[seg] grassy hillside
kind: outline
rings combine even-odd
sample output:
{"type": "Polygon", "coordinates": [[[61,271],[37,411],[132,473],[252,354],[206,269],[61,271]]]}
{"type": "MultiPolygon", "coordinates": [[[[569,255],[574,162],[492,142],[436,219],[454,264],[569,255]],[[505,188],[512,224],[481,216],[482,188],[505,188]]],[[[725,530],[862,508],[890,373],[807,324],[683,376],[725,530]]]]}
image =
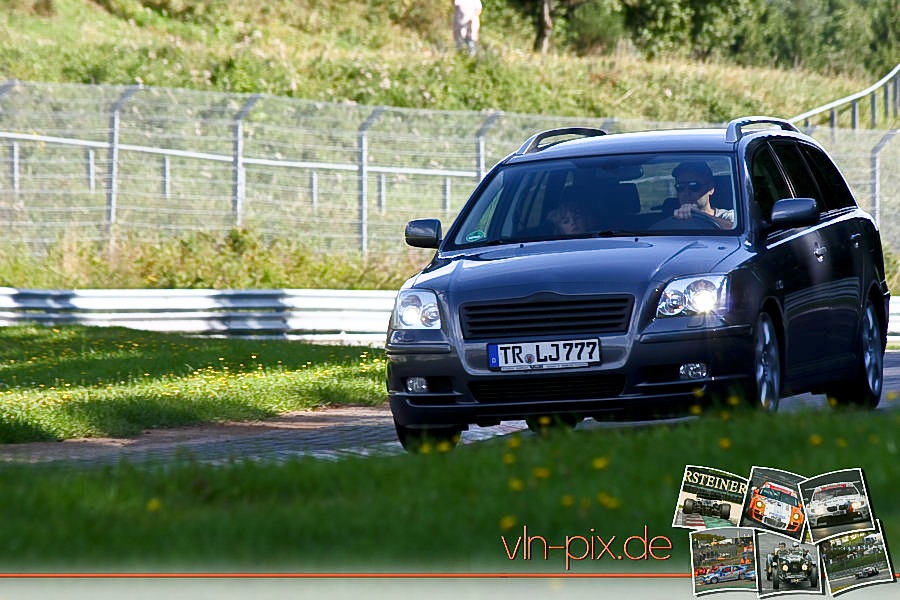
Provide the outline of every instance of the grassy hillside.
{"type": "Polygon", "coordinates": [[[482,23],[482,52],[473,60],[452,50],[449,3],[375,0],[271,1],[260,5],[232,0],[97,0],[0,0],[0,79],[119,84],[140,81],[147,85],[226,91],[261,92],[319,100],[444,109],[498,109],[513,112],[641,118],[668,121],[721,121],[740,114],[771,114],[788,117],[863,88],[872,82],[869,76],[826,75],[802,70],[787,71],[672,58],[646,59],[622,43],[616,52],[599,56],[576,56],[559,52],[540,57],[531,51],[534,28],[522,13],[503,0],[486,0],[482,23]]]}

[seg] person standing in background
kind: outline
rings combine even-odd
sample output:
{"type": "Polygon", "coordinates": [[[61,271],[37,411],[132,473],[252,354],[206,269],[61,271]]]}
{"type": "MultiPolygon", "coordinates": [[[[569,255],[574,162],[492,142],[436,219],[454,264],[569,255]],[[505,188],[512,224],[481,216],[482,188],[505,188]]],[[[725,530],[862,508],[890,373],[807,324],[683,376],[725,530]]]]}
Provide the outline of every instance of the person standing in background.
{"type": "Polygon", "coordinates": [[[454,40],[456,44],[457,50],[467,49],[470,55],[474,56],[476,52],[476,45],[478,40],[480,25],[480,15],[482,11],[482,4],[480,0],[454,0],[454,15],[453,26],[454,40]]]}

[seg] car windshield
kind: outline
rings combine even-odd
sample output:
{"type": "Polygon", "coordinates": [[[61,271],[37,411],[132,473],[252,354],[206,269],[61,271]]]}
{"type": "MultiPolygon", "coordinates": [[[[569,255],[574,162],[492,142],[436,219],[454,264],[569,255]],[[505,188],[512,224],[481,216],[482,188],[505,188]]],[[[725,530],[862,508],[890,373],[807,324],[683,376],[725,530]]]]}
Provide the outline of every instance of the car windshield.
{"type": "Polygon", "coordinates": [[[857,490],[853,487],[849,486],[835,488],[823,489],[813,494],[812,501],[826,501],[837,497],[846,496],[853,496],[858,494],[857,490]]]}
{"type": "Polygon", "coordinates": [[[476,197],[467,205],[449,236],[449,248],[572,238],[647,235],[674,235],[695,236],[699,234],[736,235],[740,211],[735,205],[734,162],[729,154],[674,153],[654,153],[535,161],[506,166],[494,172],[476,197]]]}
{"type": "Polygon", "coordinates": [[[760,489],[759,493],[763,496],[772,499],[794,506],[798,506],[799,504],[797,497],[792,495],[772,488],[765,487],[760,489]]]}

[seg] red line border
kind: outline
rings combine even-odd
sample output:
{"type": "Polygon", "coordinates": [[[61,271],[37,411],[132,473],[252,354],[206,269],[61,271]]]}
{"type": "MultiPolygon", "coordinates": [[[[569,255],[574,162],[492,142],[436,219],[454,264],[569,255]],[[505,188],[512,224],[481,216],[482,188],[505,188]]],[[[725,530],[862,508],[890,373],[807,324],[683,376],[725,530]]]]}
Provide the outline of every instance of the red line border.
{"type": "MultiPolygon", "coordinates": [[[[688,573],[511,573],[507,572],[487,573],[280,573],[276,572],[256,573],[202,573],[180,572],[160,573],[156,572],[100,573],[53,573],[0,573],[0,579],[166,579],[496,579],[688,579],[693,577],[688,573]]],[[[894,578],[900,578],[900,574],[894,573],[894,578]]]]}

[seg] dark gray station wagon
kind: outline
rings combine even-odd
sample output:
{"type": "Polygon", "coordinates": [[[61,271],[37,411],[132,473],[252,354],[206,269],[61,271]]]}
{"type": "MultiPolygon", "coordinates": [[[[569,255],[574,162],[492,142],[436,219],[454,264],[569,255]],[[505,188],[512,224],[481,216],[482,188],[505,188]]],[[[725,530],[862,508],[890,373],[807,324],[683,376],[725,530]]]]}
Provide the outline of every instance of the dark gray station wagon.
{"type": "Polygon", "coordinates": [[[786,121],[763,116],[732,120],[725,129],[657,131],[608,135],[597,129],[571,128],[538,133],[494,167],[478,186],[445,236],[437,219],[414,220],[407,225],[406,242],[413,246],[438,249],[431,263],[399,291],[387,338],[389,396],[399,440],[410,449],[427,437],[453,442],[469,424],[487,425],[524,418],[533,429],[547,418],[572,426],[585,417],[655,418],[676,414],[699,402],[741,399],[775,412],[782,396],[802,392],[829,393],[835,404],[874,407],[881,396],[889,298],[879,234],[871,216],[859,208],[838,168],[819,144],[786,121]]]}

